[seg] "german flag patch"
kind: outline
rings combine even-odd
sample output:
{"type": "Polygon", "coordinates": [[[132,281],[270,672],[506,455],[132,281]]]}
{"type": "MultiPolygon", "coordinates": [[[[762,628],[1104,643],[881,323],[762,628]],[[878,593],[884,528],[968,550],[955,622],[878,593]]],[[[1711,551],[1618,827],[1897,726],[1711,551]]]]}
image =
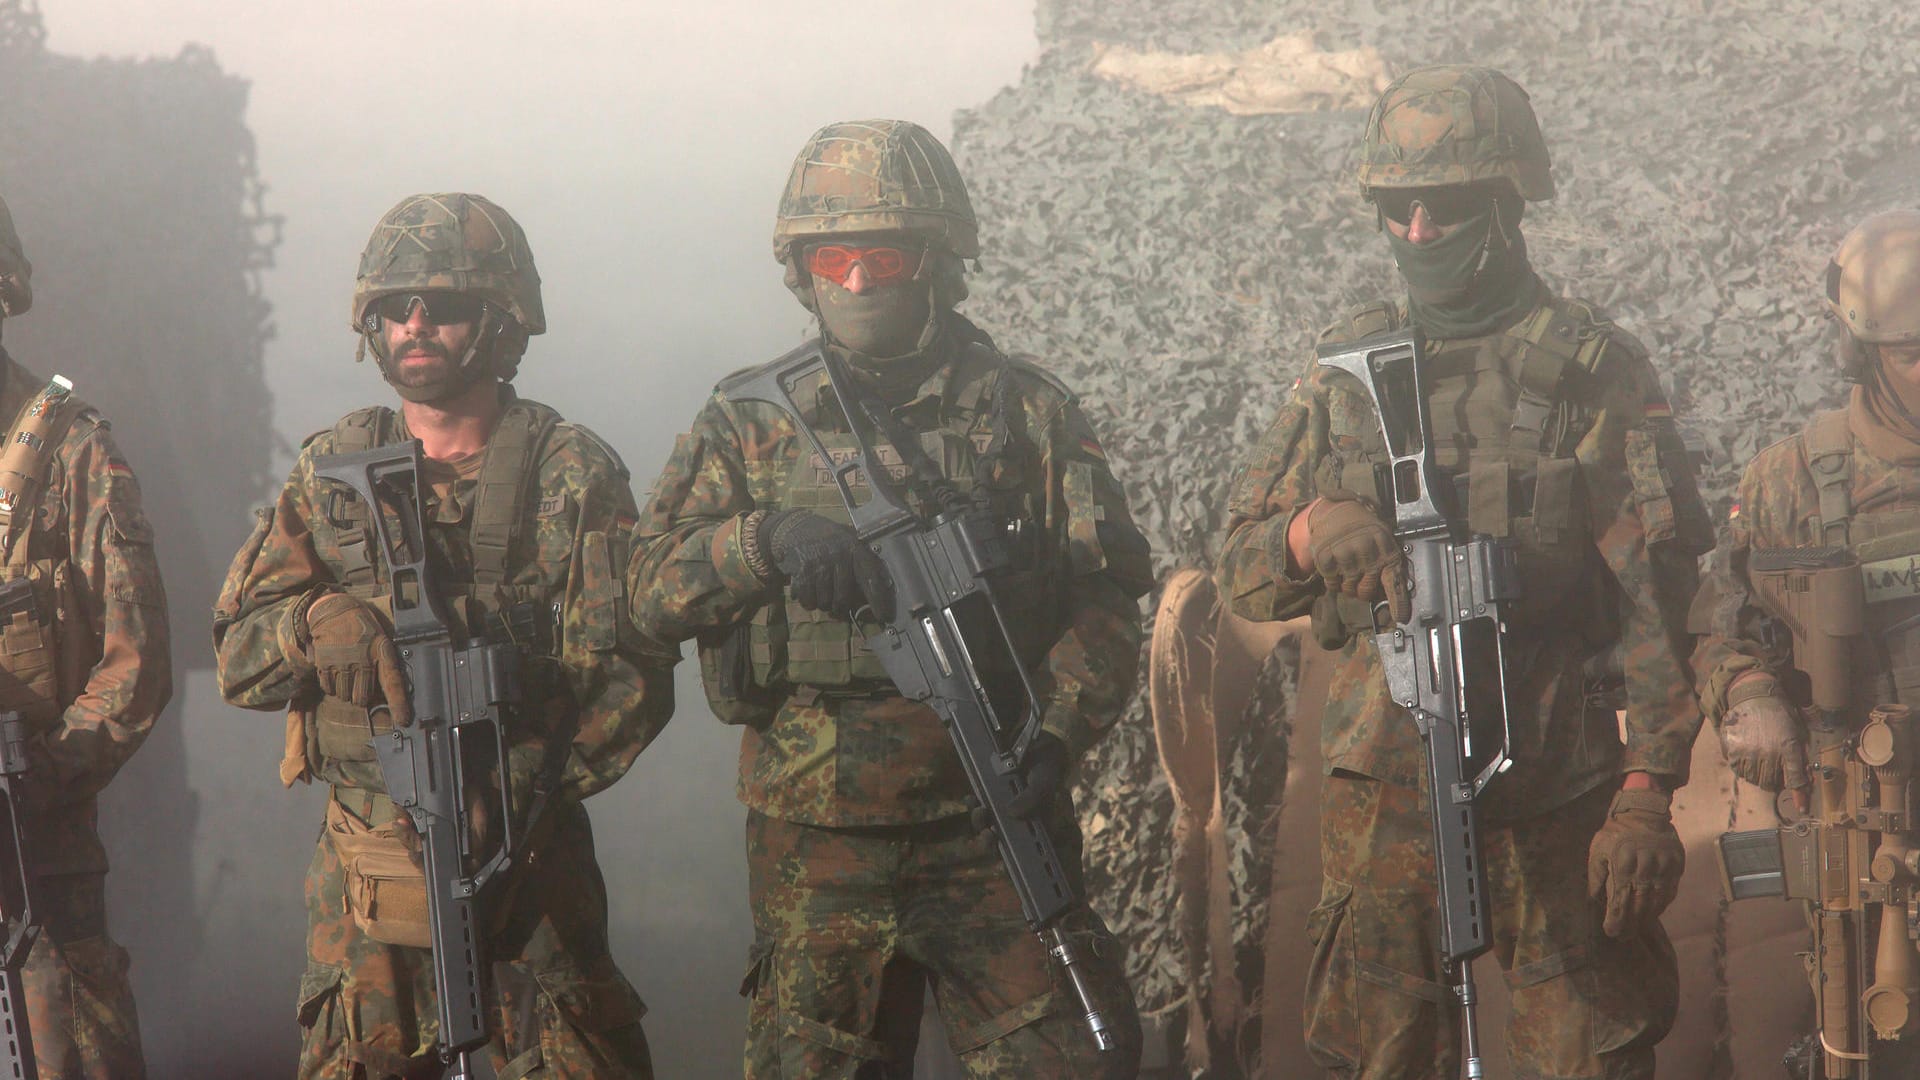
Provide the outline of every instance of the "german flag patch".
{"type": "Polygon", "coordinates": [[[1095,460],[1105,462],[1106,458],[1105,452],[1097,440],[1089,436],[1081,436],[1078,441],[1080,451],[1086,456],[1095,460]]]}

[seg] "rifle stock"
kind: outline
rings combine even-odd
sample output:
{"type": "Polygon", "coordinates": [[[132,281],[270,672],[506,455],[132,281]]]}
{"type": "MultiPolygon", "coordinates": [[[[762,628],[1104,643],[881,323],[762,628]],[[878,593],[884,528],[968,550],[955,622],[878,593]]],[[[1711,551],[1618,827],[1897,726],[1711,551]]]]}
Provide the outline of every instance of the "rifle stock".
{"type": "Polygon", "coordinates": [[[1389,624],[1384,601],[1373,608],[1373,638],[1393,701],[1410,712],[1424,745],[1435,856],[1441,958],[1461,1012],[1467,1078],[1482,1077],[1471,960],[1492,947],[1487,877],[1482,860],[1477,799],[1495,776],[1509,768],[1510,719],[1506,694],[1505,616],[1521,590],[1514,550],[1508,542],[1467,534],[1453,505],[1453,490],[1431,457],[1432,433],[1422,341],[1414,330],[1321,347],[1317,362],[1357,379],[1373,406],[1390,457],[1377,482],[1407,561],[1411,587],[1411,615],[1405,623],[1389,624]]]}

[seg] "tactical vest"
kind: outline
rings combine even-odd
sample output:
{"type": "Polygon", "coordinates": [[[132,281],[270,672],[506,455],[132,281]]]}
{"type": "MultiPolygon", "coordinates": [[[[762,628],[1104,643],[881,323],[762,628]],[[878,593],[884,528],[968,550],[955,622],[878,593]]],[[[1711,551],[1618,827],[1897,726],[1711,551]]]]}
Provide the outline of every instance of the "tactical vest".
{"type": "Polygon", "coordinates": [[[12,506],[0,509],[0,606],[0,668],[7,675],[0,683],[0,711],[19,711],[31,735],[57,726],[66,704],[78,696],[100,654],[73,585],[63,493],[46,490],[54,456],[78,418],[93,414],[90,405],[70,393],[53,405],[50,417],[34,412],[45,385],[0,352],[6,386],[0,392],[0,414],[11,417],[3,456],[12,455],[12,506]]]}
{"type": "Polygon", "coordinates": [[[1920,507],[1910,502],[1858,515],[1854,501],[1854,447],[1845,409],[1819,413],[1801,434],[1802,447],[1817,493],[1817,517],[1813,525],[1817,544],[1851,547],[1861,564],[1868,600],[1868,650],[1856,667],[1881,702],[1920,703],[1920,507]]]}
{"type": "MultiPolygon", "coordinates": [[[[508,404],[486,446],[478,475],[463,511],[468,525],[463,535],[434,527],[455,520],[452,507],[422,508],[429,532],[451,545],[446,563],[447,610],[454,640],[512,632],[531,636],[539,652],[552,651],[557,634],[543,581],[515,582],[507,574],[516,549],[531,531],[539,463],[544,446],[562,419],[550,406],[515,397],[508,404]]],[[[346,592],[391,616],[387,570],[379,556],[368,506],[343,485],[324,484],[316,494],[322,500],[312,527],[318,551],[338,550],[340,583],[346,592]]],[[[317,774],[337,785],[380,792],[385,788],[369,737],[389,728],[385,711],[373,714],[332,697],[319,699],[309,737],[308,760],[318,763],[317,774]]],[[[354,453],[399,442],[399,415],[386,406],[371,406],[346,415],[332,428],[334,454],[354,453]]],[[[529,700],[538,700],[542,693],[537,683],[528,687],[529,700]]],[[[397,533],[398,519],[389,515],[387,527],[397,533]]],[[[529,676],[538,675],[540,665],[529,665],[529,676]]]]}
{"type": "MultiPolygon", "coordinates": [[[[1515,542],[1524,593],[1510,620],[1515,627],[1554,626],[1579,630],[1595,647],[1618,637],[1617,617],[1606,600],[1593,543],[1589,503],[1575,449],[1594,421],[1600,400],[1598,373],[1609,348],[1608,325],[1577,303],[1554,298],[1499,336],[1455,342],[1435,341],[1428,351],[1430,412],[1435,430],[1434,462],[1452,480],[1471,531],[1515,542]]],[[[1367,394],[1344,379],[1333,384],[1328,401],[1332,449],[1315,477],[1319,491],[1341,489],[1367,495],[1382,507],[1392,505],[1386,474],[1390,460],[1367,394]]],[[[1390,302],[1362,306],[1350,316],[1348,330],[1356,339],[1403,326],[1403,314],[1390,302]]],[[[1337,638],[1365,629],[1364,615],[1340,605],[1337,638]]]]}
{"type": "MultiPolygon", "coordinates": [[[[1059,631],[1057,580],[1042,556],[1039,522],[1045,520],[1046,482],[1039,453],[1025,430],[1025,411],[1013,388],[1012,362],[984,344],[962,346],[950,395],[940,403],[941,420],[932,430],[914,430],[920,451],[960,490],[984,499],[1015,538],[1015,567],[1001,588],[1024,657],[1041,656],[1059,631]]],[[[892,693],[892,683],[864,643],[880,626],[805,609],[783,592],[781,600],[756,609],[743,624],[699,640],[703,682],[716,717],[730,723],[764,723],[796,691],[860,697],[892,693]]],[[[844,524],[850,520],[829,467],[800,433],[786,452],[754,457],[760,448],[745,446],[749,492],[758,510],[804,509],[844,524]]],[[[823,379],[812,422],[834,461],[845,461],[855,453],[855,441],[823,379]]],[[[909,461],[880,439],[879,461],[903,487],[914,480],[909,461]]],[[[856,477],[857,495],[866,480],[856,477]]]]}

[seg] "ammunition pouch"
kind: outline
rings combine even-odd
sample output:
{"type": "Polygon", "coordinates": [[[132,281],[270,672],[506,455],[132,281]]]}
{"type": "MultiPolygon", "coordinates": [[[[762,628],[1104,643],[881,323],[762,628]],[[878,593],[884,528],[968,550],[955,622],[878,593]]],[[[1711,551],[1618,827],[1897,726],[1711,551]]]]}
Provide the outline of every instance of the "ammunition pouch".
{"type": "Polygon", "coordinates": [[[755,684],[751,661],[752,633],[749,624],[741,623],[712,634],[702,634],[696,643],[703,685],[710,708],[716,718],[729,725],[746,725],[764,729],[777,713],[782,697],[771,689],[755,684]]]}
{"type": "Polygon", "coordinates": [[[97,659],[97,649],[91,648],[79,614],[67,562],[42,559],[20,567],[8,567],[0,591],[0,711],[19,711],[30,735],[42,732],[57,724],[65,705],[84,689],[86,673],[97,659]],[[87,667],[74,670],[79,661],[85,661],[87,667]]]}
{"type": "Polygon", "coordinates": [[[333,798],[328,799],[325,831],[343,867],[345,902],[357,927],[373,941],[391,945],[425,948],[431,946],[426,882],[423,868],[415,863],[411,848],[401,835],[406,827],[397,816],[374,827],[333,798]]]}

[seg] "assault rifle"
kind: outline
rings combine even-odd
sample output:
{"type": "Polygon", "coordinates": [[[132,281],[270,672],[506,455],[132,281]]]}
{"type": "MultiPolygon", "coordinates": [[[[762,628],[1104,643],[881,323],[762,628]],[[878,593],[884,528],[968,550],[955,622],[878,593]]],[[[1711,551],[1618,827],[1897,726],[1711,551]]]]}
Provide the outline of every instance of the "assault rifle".
{"type": "MultiPolygon", "coordinates": [[[[861,416],[866,402],[851,390],[845,373],[813,342],[786,355],[745,383],[728,387],[729,398],[770,403],[789,414],[833,477],[859,539],[875,552],[891,575],[895,599],[891,612],[873,612],[883,629],[865,642],[904,697],[931,706],[946,727],[978,803],[991,821],[1001,856],[1027,922],[1068,977],[1097,1046],[1106,1051],[1116,1044],[1109,1023],[1091,999],[1077,948],[1063,930],[1062,917],[1083,905],[1041,819],[1013,814],[1009,805],[1026,786],[1024,771],[1029,749],[1041,726],[1041,705],[1016,648],[995,583],[1012,564],[1007,535],[991,514],[943,482],[924,477],[918,491],[929,504],[927,517],[917,514],[878,458],[869,428],[897,444],[874,415],[861,416]],[[807,421],[794,394],[813,391],[823,370],[858,445],[851,458],[836,460],[807,421]],[[852,483],[863,475],[872,494],[864,503],[856,501],[852,483]]],[[[918,445],[895,445],[903,459],[919,451],[918,445]]]]}
{"type": "Polygon", "coordinates": [[[514,857],[504,725],[522,698],[520,652],[513,644],[478,638],[454,641],[438,570],[424,538],[421,442],[413,439],[397,445],[315,459],[315,476],[348,484],[364,504],[381,560],[387,568],[395,642],[408,677],[411,724],[369,733],[390,799],[407,816],[421,838],[438,1013],[438,1049],[447,1080],[468,1080],[475,1075],[473,1051],[489,1039],[485,902],[514,857]],[[498,779],[499,842],[483,851],[467,797],[471,785],[485,784],[490,773],[498,779]],[[387,507],[393,508],[398,534],[389,527],[387,507]]]}
{"type": "Polygon", "coordinates": [[[1424,744],[1437,876],[1441,960],[1462,1015],[1466,1077],[1477,1080],[1484,1075],[1477,1034],[1471,960],[1492,947],[1487,878],[1481,855],[1477,800],[1488,783],[1509,767],[1510,725],[1506,692],[1505,615],[1521,593],[1515,554],[1511,542],[1468,533],[1455,507],[1455,488],[1432,459],[1433,440],[1422,338],[1410,329],[1320,348],[1317,363],[1350,374],[1369,395],[1391,459],[1376,476],[1380,504],[1392,511],[1393,531],[1406,556],[1411,586],[1411,617],[1395,625],[1385,600],[1372,606],[1373,639],[1393,702],[1409,710],[1424,744]]]}
{"type": "MultiPolygon", "coordinates": [[[[20,790],[28,772],[25,725],[18,712],[0,713],[0,809],[6,817],[6,827],[0,830],[0,842],[8,848],[0,857],[0,901],[9,925],[4,945],[0,945],[0,1076],[10,1080],[39,1080],[21,971],[42,929],[35,901],[35,880],[30,858],[24,793],[20,790]]],[[[28,583],[23,579],[0,590],[0,595],[28,583]]]]}
{"type": "Polygon", "coordinates": [[[1754,549],[1747,572],[1758,602],[1792,638],[1794,697],[1806,700],[1814,801],[1810,813],[1779,827],[1724,834],[1718,840],[1723,885],[1730,900],[1769,896],[1808,902],[1814,938],[1807,971],[1815,998],[1822,1071],[1827,1080],[1866,1080],[1870,1075],[1870,1033],[1888,1041],[1912,1032],[1920,1013],[1920,959],[1913,940],[1920,931],[1920,853],[1913,845],[1914,730],[1911,709],[1899,704],[1867,708],[1858,699],[1853,653],[1866,643],[1866,590],[1860,563],[1847,547],[1754,549]],[[1869,923],[1877,906],[1877,941],[1869,964],[1869,923]]]}

